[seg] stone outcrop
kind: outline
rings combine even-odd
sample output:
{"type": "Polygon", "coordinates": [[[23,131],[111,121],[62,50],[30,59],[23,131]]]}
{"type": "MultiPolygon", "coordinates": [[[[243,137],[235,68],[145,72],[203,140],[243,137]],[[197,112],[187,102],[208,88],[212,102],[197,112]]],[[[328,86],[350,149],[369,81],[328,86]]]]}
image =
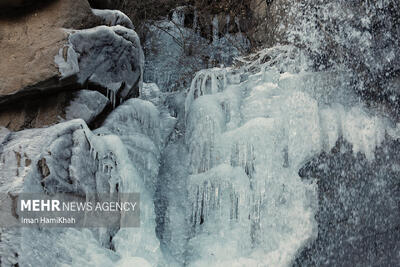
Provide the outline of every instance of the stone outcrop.
{"type": "MultiPolygon", "coordinates": [[[[100,232],[93,231],[96,250],[108,256],[102,258],[109,266],[117,265],[110,249],[122,255],[128,255],[134,251],[135,255],[144,257],[155,266],[166,266],[158,263],[162,257],[155,234],[154,203],[152,197],[154,189],[146,187],[156,183],[160,153],[160,122],[158,109],[149,102],[137,98],[126,101],[112,112],[101,128],[92,132],[83,120],[78,119],[56,124],[47,128],[29,129],[16,132],[12,132],[0,127],[0,190],[3,194],[0,209],[3,213],[2,219],[12,217],[12,222],[16,224],[16,215],[9,213],[9,206],[5,206],[5,202],[10,204],[21,192],[54,194],[61,193],[76,196],[99,199],[106,193],[112,193],[117,195],[121,192],[140,192],[141,227],[132,232],[132,237],[126,238],[126,231],[117,232],[124,221],[114,227],[103,228],[100,232]],[[132,238],[140,238],[140,242],[132,243],[132,238]],[[145,241],[150,245],[142,246],[145,241]]],[[[73,266],[90,265],[91,259],[84,263],[80,258],[84,248],[78,248],[75,252],[70,250],[70,244],[85,244],[87,230],[61,228],[56,230],[48,229],[44,233],[35,225],[28,229],[13,227],[0,228],[0,261],[3,266],[57,266],[61,261],[73,266]],[[77,239],[73,243],[65,241],[69,230],[73,230],[72,236],[77,239]],[[49,251],[42,247],[53,247],[49,251]]],[[[90,110],[98,92],[88,91],[80,91],[80,95],[75,98],[76,104],[82,104],[81,99],[90,110]]]]}
{"type": "MultiPolygon", "coordinates": [[[[143,55],[139,40],[128,17],[119,11],[93,11],[86,0],[55,0],[30,4],[28,8],[15,8],[12,4],[6,6],[10,14],[0,13],[0,57],[4,60],[0,60],[0,125],[7,127],[12,130],[19,130],[50,125],[66,119],[66,108],[70,105],[74,92],[83,89],[97,90],[108,98],[114,107],[125,99],[138,95],[142,77],[143,55]],[[103,24],[108,26],[98,26],[103,24]]],[[[102,113],[97,109],[95,113],[102,113]]],[[[95,119],[89,116],[90,121],[95,119]]]]}
{"type": "Polygon", "coordinates": [[[54,62],[54,58],[66,41],[68,34],[61,28],[72,28],[76,29],[89,28],[97,24],[97,18],[92,13],[90,7],[86,1],[78,1],[69,0],[65,1],[54,1],[28,14],[19,16],[8,17],[0,16],[0,56],[2,59],[0,63],[0,103],[4,101],[7,96],[34,90],[60,86],[55,79],[59,76],[58,69],[54,62]],[[80,13],[75,11],[80,9],[80,13]]]}
{"type": "Polygon", "coordinates": [[[42,94],[32,96],[28,98],[25,98],[11,105],[0,105],[3,108],[0,112],[0,125],[6,127],[11,130],[21,130],[25,129],[51,125],[58,122],[63,118],[65,118],[65,110],[72,98],[73,93],[64,91],[60,93],[48,95],[42,94]]]}

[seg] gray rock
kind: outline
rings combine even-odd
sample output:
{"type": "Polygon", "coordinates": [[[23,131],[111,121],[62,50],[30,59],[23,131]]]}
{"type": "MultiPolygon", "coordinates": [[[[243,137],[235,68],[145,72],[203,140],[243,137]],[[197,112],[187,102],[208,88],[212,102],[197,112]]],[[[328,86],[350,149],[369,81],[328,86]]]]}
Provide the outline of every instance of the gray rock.
{"type": "Polygon", "coordinates": [[[75,98],[71,101],[69,105],[66,109],[66,119],[69,120],[81,118],[88,124],[89,124],[102,112],[109,102],[109,101],[105,96],[100,93],[96,91],[85,90],[81,90],[74,94],[75,98]]]}

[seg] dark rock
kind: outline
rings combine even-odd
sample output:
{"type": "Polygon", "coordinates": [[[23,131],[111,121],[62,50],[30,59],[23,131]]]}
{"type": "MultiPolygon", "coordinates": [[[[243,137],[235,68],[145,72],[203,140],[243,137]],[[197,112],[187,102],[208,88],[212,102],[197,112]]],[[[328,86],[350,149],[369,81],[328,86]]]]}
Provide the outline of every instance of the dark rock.
{"type": "Polygon", "coordinates": [[[295,261],[294,266],[397,266],[400,261],[400,156],[400,141],[392,140],[388,137],[384,143],[376,149],[374,161],[368,161],[365,156],[359,153],[354,155],[352,151],[352,146],[342,139],[338,141],[335,148],[329,153],[323,153],[309,162],[298,172],[303,179],[317,179],[319,208],[316,215],[316,220],[318,224],[318,234],[317,239],[306,246],[300,253],[295,261]]]}

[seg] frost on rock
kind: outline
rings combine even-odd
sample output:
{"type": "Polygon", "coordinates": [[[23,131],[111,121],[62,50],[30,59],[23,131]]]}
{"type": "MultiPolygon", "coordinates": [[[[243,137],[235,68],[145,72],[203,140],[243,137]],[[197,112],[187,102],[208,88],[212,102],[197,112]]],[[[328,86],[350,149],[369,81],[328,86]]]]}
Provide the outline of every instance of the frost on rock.
{"type": "Polygon", "coordinates": [[[80,118],[84,120],[88,125],[102,112],[109,102],[107,98],[100,93],[96,91],[85,90],[81,90],[75,94],[74,98],[66,109],[66,119],[69,120],[80,118]]]}
{"type": "Polygon", "coordinates": [[[120,25],[126,27],[126,28],[134,30],[134,26],[132,22],[127,15],[126,15],[122,12],[118,10],[110,10],[92,9],[93,14],[99,17],[103,20],[103,24],[104,24],[108,26],[113,26],[120,25]]]}
{"type": "Polygon", "coordinates": [[[90,29],[69,32],[68,44],[64,48],[60,49],[59,55],[55,56],[55,61],[58,66],[63,78],[76,74],[77,79],[80,84],[85,84],[89,82],[102,88],[103,94],[107,96],[111,102],[113,107],[127,98],[139,95],[142,84],[144,57],[139,38],[134,30],[132,30],[119,25],[111,27],[101,26],[90,29]]]}

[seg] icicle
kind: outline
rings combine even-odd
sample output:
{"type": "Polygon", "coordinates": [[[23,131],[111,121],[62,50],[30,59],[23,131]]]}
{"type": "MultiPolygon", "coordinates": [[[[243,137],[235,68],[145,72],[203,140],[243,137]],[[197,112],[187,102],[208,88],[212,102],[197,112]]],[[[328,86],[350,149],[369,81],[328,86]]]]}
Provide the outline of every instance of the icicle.
{"type": "Polygon", "coordinates": [[[217,16],[214,16],[212,23],[213,29],[213,43],[215,44],[219,39],[219,31],[218,20],[217,16]]]}
{"type": "Polygon", "coordinates": [[[114,91],[111,91],[111,101],[113,109],[115,109],[116,103],[116,95],[114,91]]]}
{"type": "Polygon", "coordinates": [[[211,93],[213,94],[218,93],[218,88],[217,79],[214,73],[213,75],[212,73],[211,78],[211,93]]]}
{"type": "Polygon", "coordinates": [[[241,33],[241,31],[240,22],[238,17],[235,17],[235,24],[237,25],[239,33],[241,33]]]}
{"type": "Polygon", "coordinates": [[[196,34],[198,31],[198,12],[195,8],[194,13],[193,28],[193,29],[195,32],[196,34]]]}

